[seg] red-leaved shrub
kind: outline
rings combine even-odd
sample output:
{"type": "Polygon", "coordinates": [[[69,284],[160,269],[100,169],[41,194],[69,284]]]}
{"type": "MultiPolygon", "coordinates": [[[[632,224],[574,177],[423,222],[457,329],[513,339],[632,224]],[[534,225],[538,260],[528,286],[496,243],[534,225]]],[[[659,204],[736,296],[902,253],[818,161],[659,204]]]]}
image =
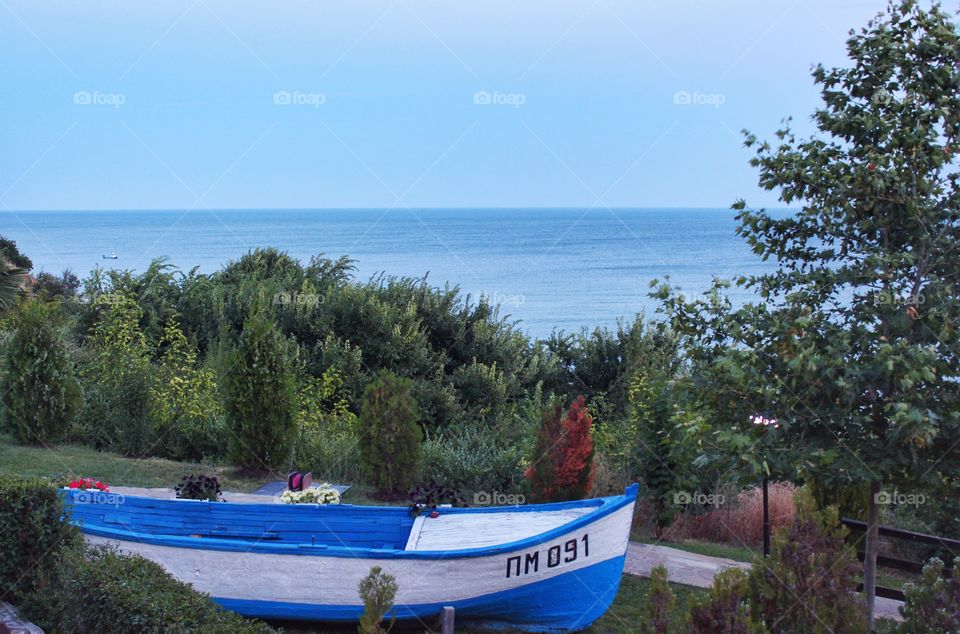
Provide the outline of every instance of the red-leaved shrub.
{"type": "Polygon", "coordinates": [[[524,474],[531,486],[532,496],[535,501],[565,501],[585,498],[592,485],[594,448],[591,433],[592,420],[586,408],[585,398],[581,395],[574,401],[564,417],[562,404],[556,403],[544,411],[534,450],[534,459],[524,474]]]}

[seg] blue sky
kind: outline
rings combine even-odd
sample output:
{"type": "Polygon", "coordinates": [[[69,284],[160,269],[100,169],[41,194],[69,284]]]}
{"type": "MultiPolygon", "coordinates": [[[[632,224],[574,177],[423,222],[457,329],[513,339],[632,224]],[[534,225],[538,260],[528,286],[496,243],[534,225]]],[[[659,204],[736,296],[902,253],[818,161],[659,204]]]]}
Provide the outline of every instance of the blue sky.
{"type": "Polygon", "coordinates": [[[844,65],[846,31],[863,25],[886,5],[881,0],[756,0],[647,2],[638,0],[430,2],[415,0],[256,3],[207,0],[52,2],[0,0],[0,117],[0,210],[444,206],[725,207],[741,196],[754,205],[777,206],[775,195],[760,190],[738,131],[745,127],[768,137],[784,116],[793,116],[800,130],[810,130],[808,117],[819,101],[809,73],[811,64],[844,65]]]}

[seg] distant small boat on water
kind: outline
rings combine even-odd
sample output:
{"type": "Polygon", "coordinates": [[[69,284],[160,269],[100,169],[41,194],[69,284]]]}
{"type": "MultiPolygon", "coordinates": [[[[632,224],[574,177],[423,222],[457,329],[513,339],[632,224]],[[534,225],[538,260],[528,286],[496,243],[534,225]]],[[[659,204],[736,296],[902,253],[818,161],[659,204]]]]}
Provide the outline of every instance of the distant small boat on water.
{"type": "Polygon", "coordinates": [[[114,260],[118,259],[118,254],[117,256],[116,252],[112,252],[109,254],[102,254],[102,258],[105,259],[109,259],[114,260]]]}

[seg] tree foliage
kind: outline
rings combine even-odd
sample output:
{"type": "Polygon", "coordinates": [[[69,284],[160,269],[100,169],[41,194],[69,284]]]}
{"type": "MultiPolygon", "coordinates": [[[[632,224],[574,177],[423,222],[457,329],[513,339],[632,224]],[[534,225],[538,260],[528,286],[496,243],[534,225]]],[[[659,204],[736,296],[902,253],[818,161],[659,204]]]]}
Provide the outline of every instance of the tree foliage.
{"type": "Polygon", "coordinates": [[[412,394],[412,381],[384,371],[368,385],[364,392],[359,420],[361,437],[360,442],[360,457],[369,481],[384,495],[397,496],[406,493],[414,483],[421,459],[421,447],[423,436],[420,425],[421,415],[418,405],[412,394]]]}
{"type": "Polygon", "coordinates": [[[62,333],[62,320],[58,304],[32,300],[20,303],[12,322],[16,332],[7,346],[3,380],[1,384],[4,426],[21,442],[33,444],[55,443],[63,439],[68,427],[82,405],[82,394],[75,374],[74,363],[62,333]]]}
{"type": "Polygon", "coordinates": [[[122,293],[111,293],[98,296],[91,307],[99,314],[86,347],[85,361],[81,367],[81,375],[87,396],[82,418],[84,437],[99,448],[107,448],[130,455],[142,456],[154,449],[154,440],[149,415],[149,390],[151,379],[151,348],[140,326],[142,310],[133,297],[122,293]]]}
{"type": "MultiPolygon", "coordinates": [[[[824,103],[814,114],[817,133],[801,139],[786,124],[772,146],[748,134],[746,144],[757,150],[752,164],[759,169],[761,187],[778,191],[782,203],[800,206],[799,212],[783,215],[748,209],[743,201],[736,203],[741,234],[759,256],[778,262],[773,273],[737,279],[737,284],[756,291],[762,301],[735,308],[724,298],[724,284],[719,281],[705,299],[688,302],[660,288],[674,327],[689,338],[700,404],[717,417],[717,426],[735,430],[726,438],[740,458],[760,471],[772,469],[787,477],[815,478],[828,486],[870,486],[868,521],[875,526],[877,515],[875,497],[881,483],[914,487],[936,483],[944,473],[956,472],[960,455],[960,360],[958,342],[960,258],[953,252],[960,237],[960,193],[957,164],[960,115],[960,34],[939,6],[927,10],[911,0],[891,3],[885,13],[848,39],[850,67],[813,70],[824,103]],[[760,412],[779,423],[760,434],[750,428],[750,416],[760,412]]],[[[865,572],[868,587],[875,571],[876,531],[869,531],[865,572]]]]}
{"type": "Polygon", "coordinates": [[[212,368],[199,366],[196,352],[187,340],[176,321],[171,319],[165,327],[160,346],[164,351],[154,373],[154,378],[150,390],[150,416],[155,437],[163,441],[157,445],[163,455],[172,459],[197,461],[220,453],[220,445],[224,442],[223,407],[217,388],[217,378],[212,368]]]}
{"type": "Polygon", "coordinates": [[[279,330],[265,308],[252,307],[235,347],[228,356],[222,373],[225,378],[225,409],[231,458],[235,464],[249,471],[268,471],[289,466],[297,432],[296,409],[295,347],[279,330]]]}

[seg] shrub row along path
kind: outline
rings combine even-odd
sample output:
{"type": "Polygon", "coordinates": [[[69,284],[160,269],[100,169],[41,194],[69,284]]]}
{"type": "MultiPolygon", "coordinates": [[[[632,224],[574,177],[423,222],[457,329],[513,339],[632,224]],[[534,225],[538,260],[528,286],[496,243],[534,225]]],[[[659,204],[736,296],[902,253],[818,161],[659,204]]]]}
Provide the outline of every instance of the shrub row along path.
{"type": "MultiPolygon", "coordinates": [[[[747,571],[751,568],[751,564],[730,559],[699,554],[659,545],[634,542],[629,542],[624,570],[626,574],[648,578],[653,567],[661,564],[667,569],[670,582],[705,588],[712,585],[714,576],[726,568],[737,567],[747,571]]],[[[902,621],[898,609],[903,603],[894,600],[876,597],[876,616],[902,621]]]]}

